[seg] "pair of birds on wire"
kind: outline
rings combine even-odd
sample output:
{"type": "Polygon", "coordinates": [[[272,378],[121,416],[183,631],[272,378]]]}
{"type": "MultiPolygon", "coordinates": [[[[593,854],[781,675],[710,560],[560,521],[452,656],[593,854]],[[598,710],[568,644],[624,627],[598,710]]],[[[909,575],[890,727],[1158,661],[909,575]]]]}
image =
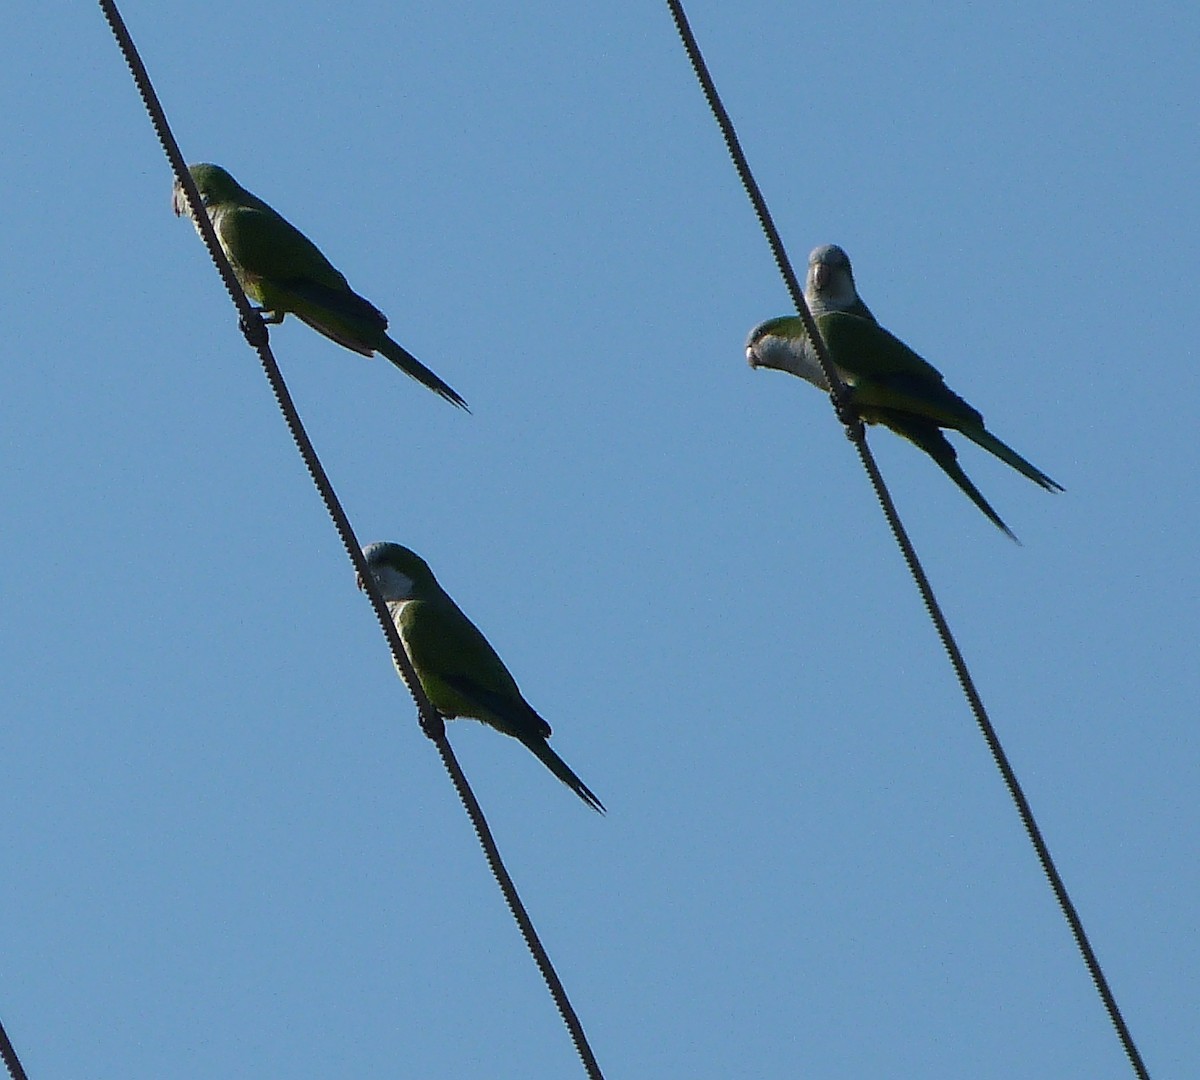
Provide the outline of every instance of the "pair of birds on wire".
{"type": "MultiPolygon", "coordinates": [[[[309,239],[264,202],[240,186],[226,170],[210,163],[188,167],[222,248],[245,294],[260,306],[266,322],[277,325],[289,312],[337,343],[368,357],[378,352],[410,376],[464,410],[467,403],[449,385],[387,335],[387,319],[375,306],[350,288],[345,278],[309,239]]],[[[520,741],[588,805],[603,813],[603,803],[547,744],[551,726],[528,704],[499,655],[436,580],[427,563],[413,551],[396,543],[373,543],[363,550],[365,561],[384,600],[426,696],[443,717],[473,717],[520,741]]],[[[176,180],[172,204],[177,215],[194,216],[181,184],[176,180]]]]}
{"type": "MultiPolygon", "coordinates": [[[[981,414],[948,388],[937,370],[880,325],[858,295],[848,255],[834,244],[815,248],[809,259],[804,295],[835,367],[850,391],[850,406],[865,423],[884,425],[925,451],[995,525],[1015,540],[1014,535],[964,472],[942,429],[955,429],[1048,491],[1063,488],[985,429],[981,414]]],[[[375,306],[351,289],[346,279],[307,237],[218,165],[199,164],[188,167],[222,248],[245,294],[258,305],[266,323],[279,324],[289,312],[342,346],[367,357],[377,352],[450,403],[465,409],[467,403],[447,383],[386,334],[388,320],[375,306]]],[[[373,543],[363,553],[426,695],[442,716],[475,718],[520,741],[589,806],[603,813],[603,804],[546,742],[552,729],[525,699],[496,651],[436,580],[426,561],[409,549],[396,543],[373,543]]],[[[763,322],[751,332],[745,349],[749,365],[787,371],[826,391],[830,389],[799,316],[783,316],[763,322]]],[[[176,180],[172,199],[176,215],[194,216],[181,184],[176,180]]]]}

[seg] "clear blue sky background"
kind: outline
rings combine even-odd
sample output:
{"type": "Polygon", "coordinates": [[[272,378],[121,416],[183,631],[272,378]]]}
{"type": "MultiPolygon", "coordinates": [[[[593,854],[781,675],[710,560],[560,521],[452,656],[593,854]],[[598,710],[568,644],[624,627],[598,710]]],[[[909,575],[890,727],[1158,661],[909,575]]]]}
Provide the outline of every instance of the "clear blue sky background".
{"type": "MultiPolygon", "coordinates": [[[[554,745],[611,808],[592,815],[516,743],[468,722],[450,733],[608,1077],[1118,1078],[1130,1071],[846,440],[823,397],[797,380],[745,366],[745,332],[789,304],[662,3],[175,3],[127,0],[123,8],[189,160],[216,160],[301,227],[391,320],[395,335],[469,399],[474,415],[458,413],[381,361],[356,358],[290,319],[271,338],[308,427],[362,540],[397,539],[419,550],[494,643],[555,731],[554,745]]],[[[197,236],[169,213],[170,173],[97,7],[53,1],[10,10],[0,48],[5,356],[0,376],[2,633],[0,1014],[35,1078],[560,1077],[578,1073],[573,1053],[457,805],[197,236]]],[[[1194,1076],[1200,1056],[1200,888],[1195,333],[1200,17],[1194,4],[820,5],[692,0],[691,19],[795,261],[826,240],[848,248],[868,304],[986,414],[991,428],[1069,489],[1051,497],[968,444],[962,460],[1026,545],[1011,545],[916,451],[883,431],[872,443],[1153,1075],[1194,1076]]]]}

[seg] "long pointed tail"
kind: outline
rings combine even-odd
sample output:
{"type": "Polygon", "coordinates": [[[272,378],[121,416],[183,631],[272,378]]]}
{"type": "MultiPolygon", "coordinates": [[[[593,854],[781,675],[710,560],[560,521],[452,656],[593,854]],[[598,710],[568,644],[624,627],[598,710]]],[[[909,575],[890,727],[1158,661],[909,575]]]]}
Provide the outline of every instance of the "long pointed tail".
{"type": "Polygon", "coordinates": [[[424,365],[405,349],[385,334],[381,334],[381,339],[376,347],[380,353],[407,374],[455,405],[469,412],[470,411],[464,399],[429,368],[424,365]]]}
{"type": "Polygon", "coordinates": [[[1038,469],[999,439],[981,427],[976,430],[961,427],[961,432],[977,444],[991,453],[1046,490],[1055,491],[1064,491],[1063,487],[1038,469]]]}
{"type": "Polygon", "coordinates": [[[945,460],[934,458],[946,473],[989,519],[1011,539],[1019,545],[1021,541],[1004,522],[963,470],[955,459],[945,460]]]}
{"type": "Polygon", "coordinates": [[[935,423],[904,413],[894,413],[881,409],[872,419],[876,419],[926,452],[986,516],[1013,541],[1020,544],[1019,539],[1006,524],[958,464],[956,451],[935,423]]]}
{"type": "Polygon", "coordinates": [[[520,739],[556,776],[582,799],[590,807],[604,814],[606,809],[599,799],[555,752],[543,738],[535,736],[520,739]]]}

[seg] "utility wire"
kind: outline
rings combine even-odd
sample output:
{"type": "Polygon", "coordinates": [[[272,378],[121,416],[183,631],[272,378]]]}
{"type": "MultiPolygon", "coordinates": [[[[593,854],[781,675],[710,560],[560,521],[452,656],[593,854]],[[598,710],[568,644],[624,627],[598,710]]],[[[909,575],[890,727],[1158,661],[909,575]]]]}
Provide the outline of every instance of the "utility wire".
{"type": "Polygon", "coordinates": [[[27,1075],[1,1022],[0,1025],[0,1057],[3,1061],[12,1080],[28,1080],[27,1075]]]}
{"type": "Polygon", "coordinates": [[[587,1075],[594,1080],[604,1079],[576,1014],[502,860],[490,828],[446,737],[444,721],[422,688],[347,517],[304,428],[270,347],[268,332],[259,312],[251,306],[225,257],[143,63],[114,0],[98,0],[125,59],[175,177],[181,183],[199,231],[238,313],[242,332],[256,352],[294,442],[346,550],[387,641],[394,664],[414,700],[422,730],[433,741],[472,824],[497,883],[568,1030],[587,1075]]]}
{"type": "Polygon", "coordinates": [[[1015,773],[1002,746],[966,664],[868,446],[863,425],[855,415],[844,383],[838,378],[766,204],[742,150],[732,122],[719,97],[680,0],[666,0],[675,25],[717,123],[742,184],[748,194],[779,269],[830,387],[834,407],[858,452],[875,493],[972,712],[1017,809],[1022,822],[1116,1032],[1139,1080],[1149,1080],[1147,1069],[1117,1003],[1015,773]]]}

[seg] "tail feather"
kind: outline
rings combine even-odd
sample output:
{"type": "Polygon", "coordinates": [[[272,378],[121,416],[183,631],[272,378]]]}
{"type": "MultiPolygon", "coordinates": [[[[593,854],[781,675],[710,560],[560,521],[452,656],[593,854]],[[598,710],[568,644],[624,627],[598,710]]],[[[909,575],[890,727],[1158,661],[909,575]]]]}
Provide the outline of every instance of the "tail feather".
{"type": "Polygon", "coordinates": [[[955,459],[945,460],[935,458],[940,467],[997,527],[1016,543],[1020,545],[1020,540],[1004,522],[963,470],[955,459]]]}
{"type": "Polygon", "coordinates": [[[407,374],[455,405],[469,412],[470,411],[464,399],[437,375],[401,346],[385,334],[381,334],[376,348],[382,355],[407,374]]]}
{"type": "Polygon", "coordinates": [[[1053,491],[1064,491],[1063,487],[1038,469],[999,439],[981,427],[977,429],[965,428],[958,429],[967,437],[1046,490],[1053,491]]]}
{"type": "Polygon", "coordinates": [[[543,738],[531,736],[521,740],[550,770],[557,777],[573,791],[590,807],[601,813],[605,813],[606,809],[599,799],[555,752],[543,738]]]}
{"type": "Polygon", "coordinates": [[[1020,544],[1019,539],[1006,524],[958,464],[956,451],[936,424],[904,413],[893,414],[882,411],[871,418],[882,423],[926,452],[953,481],[990,520],[1013,541],[1020,544]]]}

